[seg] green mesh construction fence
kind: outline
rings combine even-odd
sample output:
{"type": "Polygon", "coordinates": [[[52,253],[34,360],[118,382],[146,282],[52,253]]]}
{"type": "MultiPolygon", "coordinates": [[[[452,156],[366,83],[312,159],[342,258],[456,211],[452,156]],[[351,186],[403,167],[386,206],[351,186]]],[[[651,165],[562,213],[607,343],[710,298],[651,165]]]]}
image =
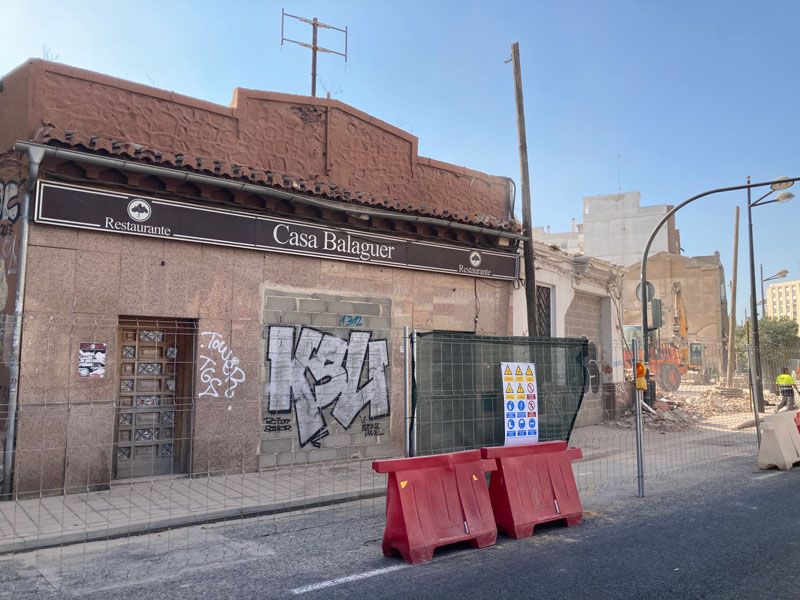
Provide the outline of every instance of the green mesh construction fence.
{"type": "Polygon", "coordinates": [[[428,455],[504,444],[504,422],[501,362],[535,362],[538,384],[540,441],[569,440],[587,385],[588,341],[568,338],[487,337],[467,333],[434,332],[416,334],[413,361],[412,416],[412,455],[428,455]]]}

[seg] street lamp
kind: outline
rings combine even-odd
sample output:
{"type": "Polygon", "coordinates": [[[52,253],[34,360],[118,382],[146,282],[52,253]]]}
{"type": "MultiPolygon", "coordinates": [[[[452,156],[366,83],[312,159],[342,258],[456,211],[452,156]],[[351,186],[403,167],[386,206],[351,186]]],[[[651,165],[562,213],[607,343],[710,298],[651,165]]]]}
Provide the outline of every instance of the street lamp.
{"type": "MultiPolygon", "coordinates": [[[[755,201],[751,201],[751,194],[750,177],[747,177],[747,197],[748,219],[749,250],[751,314],[753,315],[753,325],[751,329],[754,365],[750,365],[754,372],[753,385],[754,399],[758,412],[763,412],[765,408],[763,393],[762,368],[761,362],[758,314],[756,292],[756,282],[754,256],[752,208],[773,203],[787,202],[795,197],[791,192],[782,191],[792,186],[795,181],[784,177],[778,178],[770,184],[770,190],[755,201]],[[773,199],[767,200],[765,199],[776,191],[781,191],[773,199]]],[[[762,284],[762,299],[763,297],[763,282],[762,284]]]]}
{"type": "Polygon", "coordinates": [[[781,269],[775,274],[769,277],[764,278],[763,271],[763,264],[760,265],[761,293],[762,316],[766,318],[766,305],[767,303],[765,295],[764,287],[764,283],[768,281],[785,278],[790,272],[786,269],[781,269]]]}
{"type": "MultiPolygon", "coordinates": [[[[767,195],[775,191],[784,190],[793,185],[795,181],[800,181],[800,177],[792,178],[781,177],[767,182],[750,183],[749,176],[747,184],[713,189],[696,195],[682,202],[667,212],[652,230],[643,250],[640,273],[640,283],[642,291],[641,303],[643,351],[643,356],[646,367],[649,362],[649,345],[648,341],[650,329],[648,325],[647,304],[649,300],[647,289],[647,261],[650,249],[656,236],[660,230],[677,211],[698,199],[718,193],[747,189],[749,198],[751,188],[758,188],[770,186],[771,190],[767,195]]],[[[775,202],[783,202],[793,199],[793,194],[779,194],[775,199],[765,202],[761,202],[766,196],[762,197],[752,205],[759,204],[760,205],[775,202]]],[[[753,260],[752,241],[750,245],[751,263],[751,309],[754,309],[755,299],[755,280],[752,266],[753,260]]],[[[748,213],[752,203],[748,202],[748,213]]],[[[752,224],[750,230],[752,240],[752,224]]],[[[649,370],[646,378],[649,379],[649,370]]]]}

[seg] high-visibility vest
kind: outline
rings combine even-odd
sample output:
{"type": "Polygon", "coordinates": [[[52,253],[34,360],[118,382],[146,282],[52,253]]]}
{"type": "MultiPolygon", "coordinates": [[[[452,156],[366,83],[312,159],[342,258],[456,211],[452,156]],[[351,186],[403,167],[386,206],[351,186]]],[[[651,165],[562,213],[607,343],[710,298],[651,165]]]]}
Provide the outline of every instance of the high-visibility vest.
{"type": "Polygon", "coordinates": [[[782,373],[777,376],[776,385],[781,386],[790,386],[794,385],[794,379],[790,374],[782,373]]]}

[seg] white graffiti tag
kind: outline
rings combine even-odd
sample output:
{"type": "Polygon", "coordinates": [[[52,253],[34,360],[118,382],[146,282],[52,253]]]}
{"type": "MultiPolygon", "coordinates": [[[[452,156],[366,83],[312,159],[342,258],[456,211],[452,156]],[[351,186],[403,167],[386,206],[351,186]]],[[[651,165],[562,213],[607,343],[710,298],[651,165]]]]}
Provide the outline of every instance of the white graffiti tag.
{"type": "Polygon", "coordinates": [[[232,351],[226,344],[223,337],[219,334],[214,332],[201,332],[202,342],[201,349],[206,349],[211,356],[201,354],[199,358],[202,362],[200,369],[200,381],[207,386],[205,390],[198,394],[198,397],[210,396],[215,398],[219,396],[219,389],[224,387],[223,397],[230,399],[234,397],[236,388],[246,380],[245,372],[238,366],[240,362],[239,358],[233,355],[232,351]],[[221,375],[217,374],[218,362],[221,362],[221,375]]]}
{"type": "Polygon", "coordinates": [[[289,412],[293,399],[300,443],[302,447],[309,443],[319,448],[321,439],[328,435],[322,409],[336,403],[331,414],[345,428],[349,428],[360,411],[369,403],[369,415],[372,419],[389,415],[389,401],[385,370],[388,364],[388,349],[386,340],[370,341],[371,332],[351,332],[348,341],[310,328],[301,328],[295,344],[295,328],[291,326],[273,326],[269,328],[268,359],[270,363],[267,412],[289,412]]]}

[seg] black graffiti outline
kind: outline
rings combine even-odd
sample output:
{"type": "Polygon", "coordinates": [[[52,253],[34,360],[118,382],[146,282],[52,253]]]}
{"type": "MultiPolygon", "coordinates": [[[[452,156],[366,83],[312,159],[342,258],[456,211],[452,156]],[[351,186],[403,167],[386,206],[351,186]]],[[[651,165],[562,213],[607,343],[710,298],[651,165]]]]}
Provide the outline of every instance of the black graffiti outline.
{"type": "Polygon", "coordinates": [[[584,369],[585,375],[583,385],[583,392],[588,393],[591,389],[591,393],[598,393],[600,389],[601,372],[597,360],[597,346],[595,342],[591,340],[584,334],[580,338],[587,342],[586,353],[584,358],[588,359],[584,364],[584,369]]]}
{"type": "MultiPolygon", "coordinates": [[[[386,410],[379,412],[371,400],[366,402],[347,419],[341,419],[336,409],[345,390],[341,390],[321,406],[317,400],[317,387],[326,385],[332,381],[332,376],[325,376],[317,380],[309,366],[305,365],[303,375],[317,411],[316,416],[322,424],[304,442],[300,425],[299,404],[307,399],[296,396],[294,383],[289,384],[289,409],[271,409],[272,399],[269,386],[266,391],[267,396],[266,411],[270,414],[284,414],[292,411],[293,405],[299,441],[301,449],[309,444],[317,448],[321,447],[321,441],[330,434],[327,421],[322,409],[330,406],[334,407],[331,414],[344,429],[349,429],[358,416],[369,404],[369,419],[376,419],[390,415],[390,403],[387,384],[386,389],[386,410]]],[[[313,347],[306,361],[315,359],[327,336],[346,343],[346,348],[339,364],[347,378],[347,361],[351,351],[351,340],[359,334],[367,335],[364,352],[358,371],[358,383],[352,394],[359,394],[376,379],[373,375],[361,383],[366,368],[368,374],[374,371],[370,362],[373,348],[382,348],[382,355],[386,362],[380,367],[384,374],[383,381],[386,382],[386,369],[389,365],[389,355],[388,340],[384,338],[373,338],[373,332],[365,330],[351,330],[346,341],[339,336],[308,326],[280,325],[270,325],[268,329],[267,353],[266,360],[270,365],[270,382],[273,374],[273,367],[271,358],[273,347],[273,329],[292,330],[291,357],[292,369],[297,358],[297,351],[306,331],[319,336],[319,340],[313,347]]],[[[333,365],[333,361],[326,361],[324,366],[333,365]]],[[[281,341],[276,338],[275,343],[281,341]]]]}
{"type": "Polygon", "coordinates": [[[21,215],[19,196],[20,183],[13,180],[8,181],[0,181],[0,237],[5,237],[12,233],[15,224],[21,215]],[[13,195],[9,195],[9,189],[12,184],[14,191],[13,195]],[[12,209],[16,209],[12,218],[12,209]],[[4,212],[7,218],[2,219],[4,212]],[[13,200],[13,204],[9,203],[13,200]]]}

